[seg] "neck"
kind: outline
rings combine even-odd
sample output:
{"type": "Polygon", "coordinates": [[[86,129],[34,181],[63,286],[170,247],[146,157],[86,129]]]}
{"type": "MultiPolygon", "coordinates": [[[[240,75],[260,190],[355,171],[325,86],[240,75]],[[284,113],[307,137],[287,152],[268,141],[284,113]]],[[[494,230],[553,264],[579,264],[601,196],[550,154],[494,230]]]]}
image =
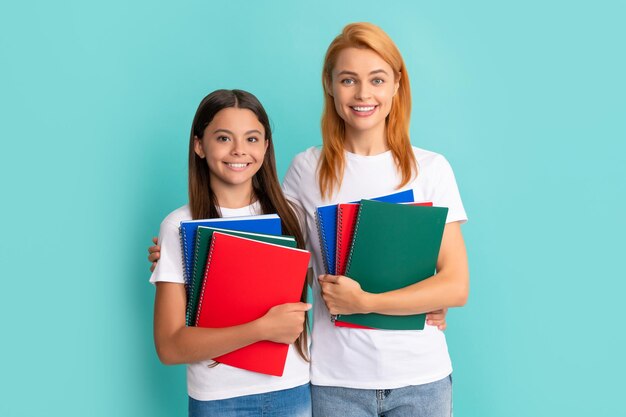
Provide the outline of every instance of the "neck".
{"type": "Polygon", "coordinates": [[[254,194],[251,181],[250,183],[224,186],[223,184],[211,184],[212,189],[217,199],[218,205],[224,208],[235,209],[245,207],[254,201],[254,194]]]}
{"type": "Polygon", "coordinates": [[[346,126],[344,145],[344,149],[352,153],[364,156],[370,156],[379,154],[388,151],[389,149],[386,138],[385,124],[384,123],[371,129],[365,130],[356,130],[352,129],[348,126],[346,126]]]}

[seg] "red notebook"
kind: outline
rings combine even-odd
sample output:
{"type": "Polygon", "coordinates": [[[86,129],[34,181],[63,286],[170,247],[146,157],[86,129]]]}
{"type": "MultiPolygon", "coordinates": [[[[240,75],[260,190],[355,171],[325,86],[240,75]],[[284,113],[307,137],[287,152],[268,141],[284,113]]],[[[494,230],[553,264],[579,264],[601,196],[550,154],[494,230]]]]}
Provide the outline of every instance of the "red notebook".
{"type": "Polygon", "coordinates": [[[337,215],[336,253],[336,275],[344,275],[346,269],[348,257],[352,242],[352,239],[358,213],[359,205],[358,203],[348,203],[344,204],[338,204],[337,215]]]}
{"type": "MultiPolygon", "coordinates": [[[[199,300],[196,326],[215,328],[226,327],[243,324],[262,317],[271,307],[280,304],[300,301],[302,291],[308,267],[310,254],[306,251],[214,232],[207,259],[207,264],[199,300]]],[[[289,345],[267,341],[260,341],[215,358],[216,362],[247,370],[282,377],[288,351],[289,345]]]]}
{"type": "MultiPolygon", "coordinates": [[[[354,234],[354,229],[358,215],[359,203],[338,204],[337,224],[336,251],[336,267],[337,275],[344,275],[346,269],[350,251],[352,246],[352,241],[354,234]]],[[[363,329],[370,329],[372,328],[337,320],[333,323],[338,327],[343,327],[363,329]]],[[[418,206],[432,206],[432,202],[424,202],[420,203],[406,203],[418,206]]]]}

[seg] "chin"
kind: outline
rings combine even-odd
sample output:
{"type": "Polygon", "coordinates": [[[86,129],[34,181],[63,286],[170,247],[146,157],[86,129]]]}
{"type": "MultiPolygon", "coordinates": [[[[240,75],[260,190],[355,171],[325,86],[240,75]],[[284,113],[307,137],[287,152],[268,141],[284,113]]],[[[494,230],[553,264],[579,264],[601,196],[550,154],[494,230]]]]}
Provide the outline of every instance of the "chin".
{"type": "Polygon", "coordinates": [[[364,133],[371,130],[376,129],[382,124],[384,125],[384,120],[382,121],[364,120],[357,120],[352,123],[350,127],[356,131],[358,131],[364,133]]]}

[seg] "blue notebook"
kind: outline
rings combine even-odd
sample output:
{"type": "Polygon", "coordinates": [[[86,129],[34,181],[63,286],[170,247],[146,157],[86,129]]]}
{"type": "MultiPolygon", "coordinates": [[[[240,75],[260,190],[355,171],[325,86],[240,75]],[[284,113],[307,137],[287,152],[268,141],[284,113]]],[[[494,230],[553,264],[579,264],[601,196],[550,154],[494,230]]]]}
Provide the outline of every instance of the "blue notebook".
{"type": "Polygon", "coordinates": [[[199,226],[212,227],[231,230],[274,235],[282,235],[281,220],[277,214],[267,214],[263,215],[236,217],[206,219],[198,220],[182,221],[179,228],[183,255],[184,270],[186,287],[189,288],[192,277],[197,229],[199,226]]]}
{"type": "MultiPolygon", "coordinates": [[[[316,212],[317,227],[319,236],[325,271],[328,274],[336,275],[336,241],[338,204],[317,207],[316,212]]],[[[406,203],[414,201],[414,196],[412,188],[407,190],[376,198],[370,198],[370,200],[392,203],[406,203]]]]}

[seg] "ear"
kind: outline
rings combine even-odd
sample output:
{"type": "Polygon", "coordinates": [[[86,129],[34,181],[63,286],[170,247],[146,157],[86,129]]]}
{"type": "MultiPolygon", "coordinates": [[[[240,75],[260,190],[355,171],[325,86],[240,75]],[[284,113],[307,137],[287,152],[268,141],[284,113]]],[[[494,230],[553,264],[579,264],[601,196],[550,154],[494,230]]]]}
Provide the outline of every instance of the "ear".
{"type": "Polygon", "coordinates": [[[327,94],[332,97],[333,97],[332,86],[332,81],[325,79],[324,84],[324,89],[327,94]]]}
{"type": "Polygon", "coordinates": [[[400,84],[400,76],[398,76],[397,80],[394,85],[394,97],[398,91],[400,84]]]}
{"type": "Polygon", "coordinates": [[[197,155],[201,158],[203,159],[205,158],[205,154],[203,149],[202,146],[202,141],[198,137],[194,135],[194,150],[197,155]]]}
{"type": "Polygon", "coordinates": [[[267,151],[269,144],[269,139],[265,139],[265,151],[267,151]]]}

